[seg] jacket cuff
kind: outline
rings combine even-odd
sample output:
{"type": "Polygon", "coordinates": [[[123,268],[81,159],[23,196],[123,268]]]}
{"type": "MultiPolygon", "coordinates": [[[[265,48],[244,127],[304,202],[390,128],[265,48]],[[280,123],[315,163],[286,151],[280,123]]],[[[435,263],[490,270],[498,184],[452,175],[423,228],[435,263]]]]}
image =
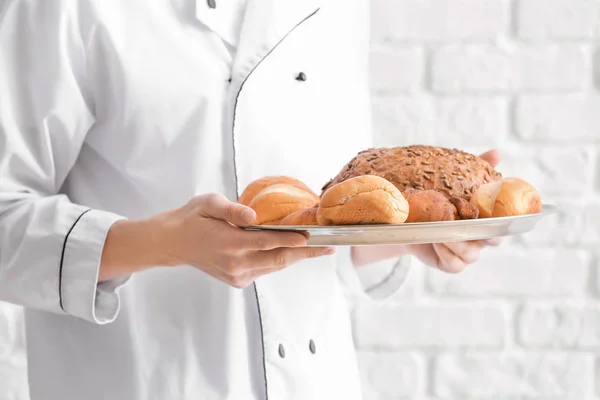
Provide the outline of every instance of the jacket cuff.
{"type": "Polygon", "coordinates": [[[338,275],[348,290],[350,295],[365,299],[371,301],[384,302],[392,298],[400,289],[406,280],[411,268],[411,256],[405,256],[387,259],[357,268],[353,264],[351,256],[351,247],[341,247],[337,249],[338,275]]]}
{"type": "Polygon", "coordinates": [[[108,231],[114,222],[125,218],[108,212],[96,210],[87,210],[80,214],[65,237],[60,265],[59,288],[60,307],[67,314],[98,324],[106,324],[115,320],[120,308],[119,289],[130,279],[130,275],[98,284],[98,277],[101,257],[108,231]]]}

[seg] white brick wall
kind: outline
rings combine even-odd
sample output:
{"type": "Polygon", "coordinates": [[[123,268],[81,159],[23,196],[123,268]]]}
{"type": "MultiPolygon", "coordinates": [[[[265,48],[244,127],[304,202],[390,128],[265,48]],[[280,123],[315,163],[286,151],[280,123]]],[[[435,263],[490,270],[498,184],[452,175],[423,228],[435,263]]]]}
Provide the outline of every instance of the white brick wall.
{"type": "MultiPolygon", "coordinates": [[[[353,311],[354,331],[360,361],[365,400],[394,399],[429,400],[507,399],[600,400],[600,310],[600,195],[600,165],[598,158],[600,131],[600,0],[373,0],[372,64],[375,135],[379,146],[420,143],[459,147],[475,152],[497,147],[505,158],[499,169],[506,175],[519,175],[537,185],[547,200],[566,207],[558,214],[542,222],[534,232],[507,241],[502,247],[487,251],[481,261],[460,275],[447,275],[418,265],[410,274],[401,294],[384,307],[360,302],[353,311]]],[[[0,400],[27,400],[21,314],[16,307],[0,304],[0,400]]]]}
{"type": "Polygon", "coordinates": [[[506,175],[517,175],[530,181],[541,190],[546,200],[564,206],[560,213],[540,223],[535,231],[507,241],[500,247],[485,252],[480,262],[459,275],[449,275],[417,264],[401,294],[384,306],[358,302],[353,311],[355,341],[359,351],[365,400],[402,399],[420,400],[519,399],[587,400],[600,399],[600,304],[597,299],[600,294],[600,164],[597,157],[600,146],[600,0],[373,0],[373,113],[377,144],[384,146],[419,143],[459,147],[475,152],[496,146],[504,157],[499,169],[506,175]]]}

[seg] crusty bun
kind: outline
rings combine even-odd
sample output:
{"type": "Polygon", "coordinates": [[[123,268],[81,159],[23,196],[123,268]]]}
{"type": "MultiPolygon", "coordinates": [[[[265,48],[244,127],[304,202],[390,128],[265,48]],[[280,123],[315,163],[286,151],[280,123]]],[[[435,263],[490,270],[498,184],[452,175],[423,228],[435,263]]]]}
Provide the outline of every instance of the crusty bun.
{"type": "Polygon", "coordinates": [[[317,214],[318,207],[317,206],[309,208],[303,210],[294,212],[281,220],[279,225],[309,226],[313,226],[318,225],[316,214],[317,214]]]}
{"type": "Polygon", "coordinates": [[[401,224],[405,222],[408,216],[409,206],[407,201],[395,186],[383,178],[371,175],[364,175],[349,179],[331,187],[323,194],[317,213],[317,220],[320,225],[384,224],[401,224]]]}
{"type": "Polygon", "coordinates": [[[319,198],[314,193],[289,184],[275,184],[265,188],[261,192],[256,195],[249,205],[257,214],[257,224],[261,225],[278,223],[289,214],[312,207],[319,202],[319,198]]]}
{"type": "Polygon", "coordinates": [[[457,217],[457,211],[455,207],[444,194],[433,189],[425,190],[408,189],[402,193],[407,200],[409,205],[409,214],[406,223],[421,222],[434,222],[455,220],[457,217]]]}
{"type": "Polygon", "coordinates": [[[287,176],[266,176],[252,182],[247,186],[238,199],[238,203],[249,206],[252,201],[261,191],[270,186],[278,184],[286,184],[294,186],[312,193],[310,188],[302,182],[294,178],[287,176]]]}
{"type": "Polygon", "coordinates": [[[540,194],[533,186],[521,179],[517,178],[504,178],[502,180],[488,183],[480,186],[474,193],[470,201],[479,209],[479,217],[484,218],[514,216],[538,213],[542,211],[542,207],[540,194]]]}

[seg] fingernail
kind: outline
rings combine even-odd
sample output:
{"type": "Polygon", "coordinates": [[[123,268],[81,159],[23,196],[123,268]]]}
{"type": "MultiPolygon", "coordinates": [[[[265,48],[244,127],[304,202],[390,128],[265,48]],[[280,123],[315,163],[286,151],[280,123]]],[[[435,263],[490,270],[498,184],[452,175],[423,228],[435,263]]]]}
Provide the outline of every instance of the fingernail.
{"type": "Polygon", "coordinates": [[[327,255],[331,255],[335,253],[335,248],[328,248],[325,252],[324,254],[327,255]]]}

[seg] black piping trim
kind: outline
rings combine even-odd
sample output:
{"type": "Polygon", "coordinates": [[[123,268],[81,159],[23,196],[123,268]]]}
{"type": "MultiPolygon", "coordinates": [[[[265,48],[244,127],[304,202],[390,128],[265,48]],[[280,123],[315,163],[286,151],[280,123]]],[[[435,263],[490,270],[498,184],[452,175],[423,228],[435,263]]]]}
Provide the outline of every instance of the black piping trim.
{"type": "Polygon", "coordinates": [[[386,277],[379,282],[370,286],[366,288],[365,287],[365,292],[368,293],[384,285],[388,282],[395,276],[396,272],[399,267],[399,260],[398,262],[394,264],[391,270],[386,277]]]}
{"type": "Polygon", "coordinates": [[[266,362],[265,351],[264,336],[262,318],[261,310],[259,301],[258,296],[258,292],[257,287],[255,282],[253,283],[255,295],[257,305],[259,322],[260,326],[261,343],[263,356],[263,370],[265,385],[265,400],[268,400],[269,395],[268,394],[268,384],[267,377],[266,362]]]}
{"type": "MultiPolygon", "coordinates": [[[[245,78],[241,84],[235,99],[234,106],[232,126],[233,163],[235,179],[236,193],[236,199],[239,199],[239,181],[237,173],[236,151],[235,144],[235,127],[237,107],[239,98],[245,84],[251,75],[266,58],[299,26],[317,13],[321,8],[317,8],[316,10],[299,22],[278,41],[275,45],[252,69],[245,78]]],[[[260,328],[263,357],[263,366],[265,385],[265,400],[269,400],[266,364],[266,357],[264,341],[264,334],[261,310],[258,295],[258,291],[255,281],[253,284],[254,288],[258,312],[260,328]]]]}
{"type": "Polygon", "coordinates": [[[65,312],[63,305],[62,294],[62,275],[64,259],[66,248],[67,241],[69,236],[76,225],[85,214],[92,210],[88,209],[81,214],[75,221],[67,233],[64,240],[62,249],[59,270],[59,279],[58,286],[59,302],[61,310],[65,312]]]}

